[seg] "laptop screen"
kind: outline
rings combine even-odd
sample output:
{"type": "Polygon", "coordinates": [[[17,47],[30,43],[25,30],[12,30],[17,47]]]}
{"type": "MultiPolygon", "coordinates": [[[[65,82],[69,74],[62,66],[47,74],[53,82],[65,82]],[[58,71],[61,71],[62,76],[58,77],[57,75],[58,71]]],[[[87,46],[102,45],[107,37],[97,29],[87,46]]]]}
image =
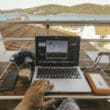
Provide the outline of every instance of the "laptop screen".
{"type": "Polygon", "coordinates": [[[35,42],[36,40],[36,65],[39,66],[78,66],[79,61],[79,57],[80,43],[80,37],[78,36],[63,36],[65,37],[61,36],[37,36],[35,42]]]}

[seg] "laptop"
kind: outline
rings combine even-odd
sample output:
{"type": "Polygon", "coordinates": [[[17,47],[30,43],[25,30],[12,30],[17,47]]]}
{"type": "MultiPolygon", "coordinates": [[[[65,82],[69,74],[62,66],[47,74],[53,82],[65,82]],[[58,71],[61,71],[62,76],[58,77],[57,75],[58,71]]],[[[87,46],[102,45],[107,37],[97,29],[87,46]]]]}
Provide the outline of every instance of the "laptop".
{"type": "Polygon", "coordinates": [[[79,60],[80,42],[80,37],[78,36],[37,36],[35,39],[35,53],[36,59],[35,63],[36,65],[35,70],[32,81],[42,79],[46,79],[53,83],[54,85],[54,87],[52,91],[50,92],[57,92],[61,93],[68,92],[78,92],[76,93],[85,92],[91,92],[91,88],[90,88],[88,83],[83,73],[78,65],[79,65],[79,60]]]}

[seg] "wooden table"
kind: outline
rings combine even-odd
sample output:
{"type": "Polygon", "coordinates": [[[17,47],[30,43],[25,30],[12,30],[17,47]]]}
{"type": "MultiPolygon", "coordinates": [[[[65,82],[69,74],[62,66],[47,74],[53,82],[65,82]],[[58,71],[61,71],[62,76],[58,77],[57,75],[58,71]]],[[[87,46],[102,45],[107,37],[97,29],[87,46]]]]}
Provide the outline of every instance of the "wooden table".
{"type": "MultiPolygon", "coordinates": [[[[6,91],[0,91],[0,100],[21,100],[23,98],[26,91],[30,85],[30,82],[23,82],[20,80],[18,80],[16,86],[14,90],[6,91]]],[[[53,98],[51,97],[58,98],[66,98],[70,97],[76,99],[110,99],[110,95],[97,95],[93,93],[70,93],[72,94],[68,93],[47,93],[44,98],[53,98]]],[[[102,74],[104,78],[108,83],[110,86],[110,77],[106,76],[100,69],[96,70],[95,71],[92,67],[94,66],[94,63],[87,55],[82,49],[80,52],[80,67],[82,68],[86,67],[87,68],[86,71],[91,72],[100,72],[100,74],[102,74]]],[[[8,74],[15,69],[16,69],[14,64],[10,64],[4,74],[1,80],[0,81],[1,84],[2,82],[6,76],[8,74]]]]}

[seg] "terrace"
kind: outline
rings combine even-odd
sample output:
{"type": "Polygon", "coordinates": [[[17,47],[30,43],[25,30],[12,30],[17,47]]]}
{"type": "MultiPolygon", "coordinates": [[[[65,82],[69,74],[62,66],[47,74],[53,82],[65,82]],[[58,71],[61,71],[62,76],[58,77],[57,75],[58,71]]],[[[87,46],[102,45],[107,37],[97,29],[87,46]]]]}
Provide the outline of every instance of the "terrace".
{"type": "MultiPolygon", "coordinates": [[[[11,21],[10,23],[6,23],[5,25],[0,26],[0,30],[1,34],[0,42],[2,42],[2,46],[4,46],[4,54],[1,54],[0,70],[1,71],[0,78],[1,78],[0,83],[1,83],[9,72],[14,70],[15,68],[15,66],[9,62],[8,58],[11,56],[6,56],[5,58],[5,54],[8,52],[14,52],[19,51],[23,48],[26,48],[34,52],[34,37],[40,35],[55,35],[59,36],[66,35],[70,35],[70,34],[64,31],[60,31],[52,28],[46,28],[43,24],[42,26],[40,21],[38,24],[32,24],[36,22],[14,22],[14,25],[11,21]],[[7,61],[6,59],[7,57],[7,61]]],[[[80,60],[80,66],[82,69],[86,68],[85,71],[90,72],[97,72],[101,74],[110,86],[110,67],[109,62],[103,62],[103,60],[100,62],[96,68],[93,68],[96,63],[95,62],[93,56],[94,58],[94,54],[88,53],[86,52],[99,52],[98,48],[97,50],[92,44],[88,42],[110,42],[110,39],[82,39],[81,41],[80,60]]],[[[97,95],[93,93],[89,94],[61,94],[56,94],[58,95],[50,94],[44,97],[47,98],[53,97],[58,98],[65,98],[70,97],[76,99],[82,108],[82,110],[87,110],[91,105],[91,110],[94,109],[94,104],[99,104],[99,110],[101,107],[103,108],[102,110],[104,110],[104,108],[104,106],[107,110],[109,108],[109,104],[107,101],[110,97],[109,95],[97,95]],[[83,105],[83,104],[87,106],[85,107],[83,105]],[[84,101],[81,100],[83,99],[84,101]],[[92,100],[92,104],[91,102],[92,100]],[[103,107],[102,106],[103,105],[104,105],[103,107]]],[[[16,85],[16,87],[14,90],[10,91],[1,91],[0,94],[0,100],[4,100],[13,102],[17,103],[18,101],[22,99],[26,91],[29,86],[29,83],[25,84],[21,83],[23,82],[19,80],[16,85]]],[[[103,24],[107,24],[107,22],[99,22],[98,25],[100,24],[105,25],[103,24]]],[[[47,24],[52,24],[47,21],[46,23],[47,24]]],[[[89,24],[87,21],[85,24],[89,24]]],[[[70,24],[70,22],[68,23],[65,24],[70,24]]],[[[97,24],[95,21],[94,24],[97,24]]],[[[2,102],[1,104],[0,106],[2,106],[2,102]]],[[[42,23],[45,24],[45,22],[42,23]]],[[[64,24],[64,22],[61,23],[64,24]]],[[[108,61],[110,60],[108,59],[107,59],[108,61]]]]}

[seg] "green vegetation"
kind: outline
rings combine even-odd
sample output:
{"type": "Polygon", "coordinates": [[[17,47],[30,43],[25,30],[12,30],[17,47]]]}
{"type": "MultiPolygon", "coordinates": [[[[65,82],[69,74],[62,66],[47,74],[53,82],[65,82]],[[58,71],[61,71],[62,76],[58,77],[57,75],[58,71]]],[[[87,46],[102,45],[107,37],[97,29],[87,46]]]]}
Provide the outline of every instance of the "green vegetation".
{"type": "Polygon", "coordinates": [[[47,5],[36,7],[24,9],[20,9],[6,10],[0,10],[1,13],[8,12],[19,12],[33,14],[51,14],[66,13],[73,13],[88,14],[110,14],[110,6],[108,5],[100,5],[92,4],[86,3],[88,4],[82,4],[74,6],[69,7],[69,6],[56,5],[50,4],[52,5],[47,5]]]}

